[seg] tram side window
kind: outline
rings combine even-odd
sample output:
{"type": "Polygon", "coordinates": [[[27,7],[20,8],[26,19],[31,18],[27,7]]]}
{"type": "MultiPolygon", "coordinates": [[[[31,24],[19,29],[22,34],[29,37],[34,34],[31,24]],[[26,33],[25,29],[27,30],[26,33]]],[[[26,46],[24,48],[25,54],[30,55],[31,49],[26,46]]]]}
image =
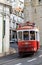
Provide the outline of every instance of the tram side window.
{"type": "Polygon", "coordinates": [[[36,40],[39,41],[39,34],[40,33],[36,32],[36,40]]]}
{"type": "Polygon", "coordinates": [[[23,34],[23,39],[25,40],[29,40],[29,32],[28,31],[24,31],[23,34]]]}
{"type": "Polygon", "coordinates": [[[22,40],[22,32],[20,30],[18,33],[18,40],[22,40]]]}
{"type": "Polygon", "coordinates": [[[35,40],[35,31],[30,31],[30,40],[35,40]]]}

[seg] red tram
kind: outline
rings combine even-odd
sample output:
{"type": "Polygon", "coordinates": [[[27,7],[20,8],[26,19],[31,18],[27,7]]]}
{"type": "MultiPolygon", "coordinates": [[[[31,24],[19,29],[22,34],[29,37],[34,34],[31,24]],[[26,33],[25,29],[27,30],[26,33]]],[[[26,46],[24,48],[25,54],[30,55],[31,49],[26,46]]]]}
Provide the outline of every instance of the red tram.
{"type": "Polygon", "coordinates": [[[39,31],[37,27],[36,28],[35,23],[29,23],[31,22],[24,24],[26,25],[21,25],[21,26],[17,28],[17,33],[18,45],[18,50],[20,55],[24,54],[25,53],[29,53],[32,52],[30,53],[34,52],[33,53],[37,51],[40,47],[39,32],[39,31]]]}

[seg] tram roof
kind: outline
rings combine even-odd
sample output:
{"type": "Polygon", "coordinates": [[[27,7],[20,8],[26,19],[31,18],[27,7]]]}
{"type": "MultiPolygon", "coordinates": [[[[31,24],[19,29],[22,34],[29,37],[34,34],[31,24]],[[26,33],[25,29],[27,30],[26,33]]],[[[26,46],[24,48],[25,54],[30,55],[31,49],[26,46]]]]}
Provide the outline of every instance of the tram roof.
{"type": "Polygon", "coordinates": [[[37,27],[29,26],[25,26],[17,28],[17,32],[19,30],[23,31],[21,30],[28,30],[39,31],[37,27]]]}

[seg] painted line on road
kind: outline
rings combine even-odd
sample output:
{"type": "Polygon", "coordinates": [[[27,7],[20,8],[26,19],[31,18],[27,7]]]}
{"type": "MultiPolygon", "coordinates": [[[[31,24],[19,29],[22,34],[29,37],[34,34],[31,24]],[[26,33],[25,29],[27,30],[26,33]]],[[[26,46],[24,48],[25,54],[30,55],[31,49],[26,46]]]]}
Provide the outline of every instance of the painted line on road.
{"type": "Polygon", "coordinates": [[[37,60],[37,58],[33,58],[33,59],[27,61],[27,62],[31,62],[37,60]]]}
{"type": "Polygon", "coordinates": [[[42,55],[39,55],[40,59],[42,56],[42,55]]]}
{"type": "Polygon", "coordinates": [[[19,64],[14,64],[17,65],[21,65],[23,63],[17,63],[19,64]]]}

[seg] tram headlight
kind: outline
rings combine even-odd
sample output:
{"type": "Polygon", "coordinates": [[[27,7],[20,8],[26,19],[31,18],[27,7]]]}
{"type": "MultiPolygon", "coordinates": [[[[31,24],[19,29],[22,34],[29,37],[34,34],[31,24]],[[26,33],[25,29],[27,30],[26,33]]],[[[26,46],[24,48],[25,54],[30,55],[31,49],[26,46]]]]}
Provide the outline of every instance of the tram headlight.
{"type": "Polygon", "coordinates": [[[36,48],[34,48],[34,51],[36,51],[36,48]]]}

